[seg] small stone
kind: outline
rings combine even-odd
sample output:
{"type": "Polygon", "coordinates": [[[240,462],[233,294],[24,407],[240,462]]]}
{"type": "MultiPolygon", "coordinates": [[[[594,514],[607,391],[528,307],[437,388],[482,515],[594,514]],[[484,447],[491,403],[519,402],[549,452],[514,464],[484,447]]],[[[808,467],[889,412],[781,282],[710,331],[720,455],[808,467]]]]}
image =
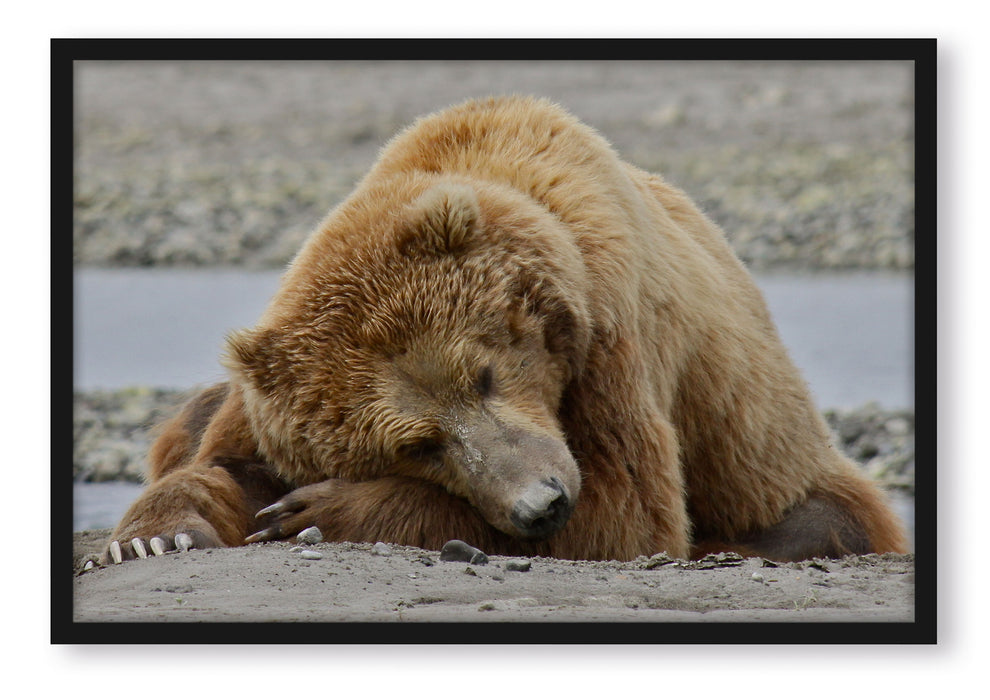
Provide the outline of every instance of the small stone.
{"type": "Polygon", "coordinates": [[[316,544],[323,541],[323,536],[318,527],[312,526],[301,531],[296,538],[297,542],[305,544],[316,544]]]}
{"type": "Polygon", "coordinates": [[[488,557],[482,551],[459,540],[451,540],[444,544],[440,554],[440,561],[456,561],[467,562],[473,564],[484,565],[488,563],[488,557]]]}
{"type": "Polygon", "coordinates": [[[892,435],[901,436],[909,434],[910,428],[908,421],[900,417],[895,417],[886,421],[884,428],[892,435]]]}
{"type": "Polygon", "coordinates": [[[876,442],[868,439],[860,444],[858,448],[858,457],[862,460],[869,460],[880,454],[880,449],[876,442]]]}
{"type": "Polygon", "coordinates": [[[301,546],[294,546],[289,549],[290,554],[291,553],[297,553],[302,551],[305,549],[301,546]]]}
{"type": "Polygon", "coordinates": [[[528,572],[531,568],[531,562],[524,560],[511,560],[505,563],[505,570],[507,571],[528,572]]]}
{"type": "Polygon", "coordinates": [[[765,579],[764,579],[763,575],[758,572],[754,572],[751,576],[751,578],[754,582],[763,583],[765,579]]]}
{"type": "Polygon", "coordinates": [[[669,557],[666,553],[662,552],[653,555],[648,559],[644,565],[644,569],[651,570],[675,562],[675,560],[669,557]]]}
{"type": "Polygon", "coordinates": [[[465,568],[464,573],[473,576],[478,576],[477,572],[469,566],[465,568]]]}
{"type": "Polygon", "coordinates": [[[319,552],[311,550],[303,550],[300,554],[303,559],[312,560],[319,560],[323,558],[323,555],[319,552]]]}
{"type": "Polygon", "coordinates": [[[376,542],[373,546],[371,550],[371,554],[378,556],[391,556],[392,552],[391,548],[386,544],[382,542],[376,542]]]}
{"type": "Polygon", "coordinates": [[[681,105],[674,103],[664,105],[642,117],[643,123],[650,128],[659,129],[668,128],[672,126],[682,124],[686,119],[686,115],[681,105]]]}
{"type": "Polygon", "coordinates": [[[495,604],[487,602],[480,605],[478,609],[480,611],[491,611],[496,609],[495,604]]]}

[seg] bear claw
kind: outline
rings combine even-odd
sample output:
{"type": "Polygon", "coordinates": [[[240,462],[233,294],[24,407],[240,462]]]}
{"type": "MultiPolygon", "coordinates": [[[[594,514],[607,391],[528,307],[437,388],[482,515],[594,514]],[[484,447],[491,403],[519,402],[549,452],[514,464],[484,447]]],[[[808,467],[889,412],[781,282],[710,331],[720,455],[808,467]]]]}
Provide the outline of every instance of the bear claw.
{"type": "Polygon", "coordinates": [[[256,515],[256,519],[260,519],[269,516],[279,514],[285,509],[285,504],[280,501],[259,511],[256,515]]]}
{"type": "Polygon", "coordinates": [[[268,528],[246,537],[244,541],[247,544],[271,540],[277,538],[278,534],[275,528],[268,528]]]}
{"type": "Polygon", "coordinates": [[[107,553],[110,564],[120,564],[124,561],[137,558],[144,559],[154,556],[161,556],[174,551],[184,552],[196,547],[193,537],[187,533],[179,533],[173,538],[165,536],[154,536],[147,540],[140,537],[134,538],[122,546],[119,540],[112,540],[107,547],[107,553]],[[126,548],[129,543],[130,549],[126,548]]]}

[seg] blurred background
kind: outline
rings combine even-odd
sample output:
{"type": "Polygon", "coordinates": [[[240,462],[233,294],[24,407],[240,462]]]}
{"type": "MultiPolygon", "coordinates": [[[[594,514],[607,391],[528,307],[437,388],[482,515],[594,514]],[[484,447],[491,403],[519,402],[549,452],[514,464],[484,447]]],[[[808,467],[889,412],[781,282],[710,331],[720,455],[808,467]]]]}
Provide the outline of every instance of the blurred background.
{"type": "Polygon", "coordinates": [[[185,392],[224,378],[217,358],[226,332],[253,323],[278,284],[278,274],[326,212],[347,195],[391,135],[417,117],[470,97],[517,93],[549,97],[601,132],[626,160],[656,172],[687,191],[724,230],[740,258],[754,271],[784,339],[846,452],[889,489],[905,517],[913,523],[914,454],[913,347],[913,65],[893,62],[684,62],[575,61],[561,62],[82,62],[75,63],[74,342],[74,523],[76,530],[112,526],[139,490],[150,425],[168,413],[185,392]]]}

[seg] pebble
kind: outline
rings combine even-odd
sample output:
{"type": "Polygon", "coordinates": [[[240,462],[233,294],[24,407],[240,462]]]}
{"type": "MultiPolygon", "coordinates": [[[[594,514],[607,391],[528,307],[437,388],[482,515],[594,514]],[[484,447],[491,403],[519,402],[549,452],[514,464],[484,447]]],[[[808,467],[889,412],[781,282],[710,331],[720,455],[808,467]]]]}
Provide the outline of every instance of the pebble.
{"type": "Polygon", "coordinates": [[[751,574],[751,578],[754,582],[758,582],[761,583],[765,581],[764,576],[757,572],[753,572],[752,576],[751,574]]]}
{"type": "Polygon", "coordinates": [[[652,555],[645,563],[643,568],[650,570],[673,563],[676,564],[676,560],[670,557],[666,553],[663,552],[652,555]]]}
{"type": "Polygon", "coordinates": [[[511,560],[506,562],[504,567],[506,571],[528,572],[531,568],[531,562],[524,560],[511,560]]]}
{"type": "Polygon", "coordinates": [[[392,550],[388,545],[382,542],[376,542],[371,549],[371,554],[379,556],[391,556],[392,550]]]}
{"type": "Polygon", "coordinates": [[[895,417],[886,421],[884,425],[885,429],[891,434],[898,437],[907,435],[911,433],[911,426],[905,418],[899,417],[895,417]]]}
{"type": "Polygon", "coordinates": [[[318,527],[312,526],[301,531],[296,538],[297,542],[305,544],[316,544],[323,541],[323,536],[318,527]]]}
{"type": "Polygon", "coordinates": [[[300,554],[303,559],[312,560],[319,560],[323,558],[323,555],[319,552],[311,550],[303,550],[300,554]]]}
{"type": "Polygon", "coordinates": [[[440,554],[440,561],[467,562],[473,564],[484,565],[488,563],[488,557],[480,550],[460,540],[451,540],[444,544],[440,554]]]}

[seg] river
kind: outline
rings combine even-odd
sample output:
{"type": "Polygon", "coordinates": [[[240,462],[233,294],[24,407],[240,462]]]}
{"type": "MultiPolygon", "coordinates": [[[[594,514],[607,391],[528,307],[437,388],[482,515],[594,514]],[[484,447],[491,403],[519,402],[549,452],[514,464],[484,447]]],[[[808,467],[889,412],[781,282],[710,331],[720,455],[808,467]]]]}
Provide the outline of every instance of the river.
{"type": "MultiPolygon", "coordinates": [[[[109,389],[137,385],[184,389],[223,378],[218,359],[226,332],[255,323],[278,284],[279,273],[270,271],[217,270],[117,270],[83,269],[75,271],[75,307],[74,384],[77,389],[109,389]]],[[[873,400],[888,408],[913,407],[913,279],[907,274],[851,273],[820,275],[773,274],[757,277],[782,337],[805,376],[820,408],[851,408],[873,400]]]]}

